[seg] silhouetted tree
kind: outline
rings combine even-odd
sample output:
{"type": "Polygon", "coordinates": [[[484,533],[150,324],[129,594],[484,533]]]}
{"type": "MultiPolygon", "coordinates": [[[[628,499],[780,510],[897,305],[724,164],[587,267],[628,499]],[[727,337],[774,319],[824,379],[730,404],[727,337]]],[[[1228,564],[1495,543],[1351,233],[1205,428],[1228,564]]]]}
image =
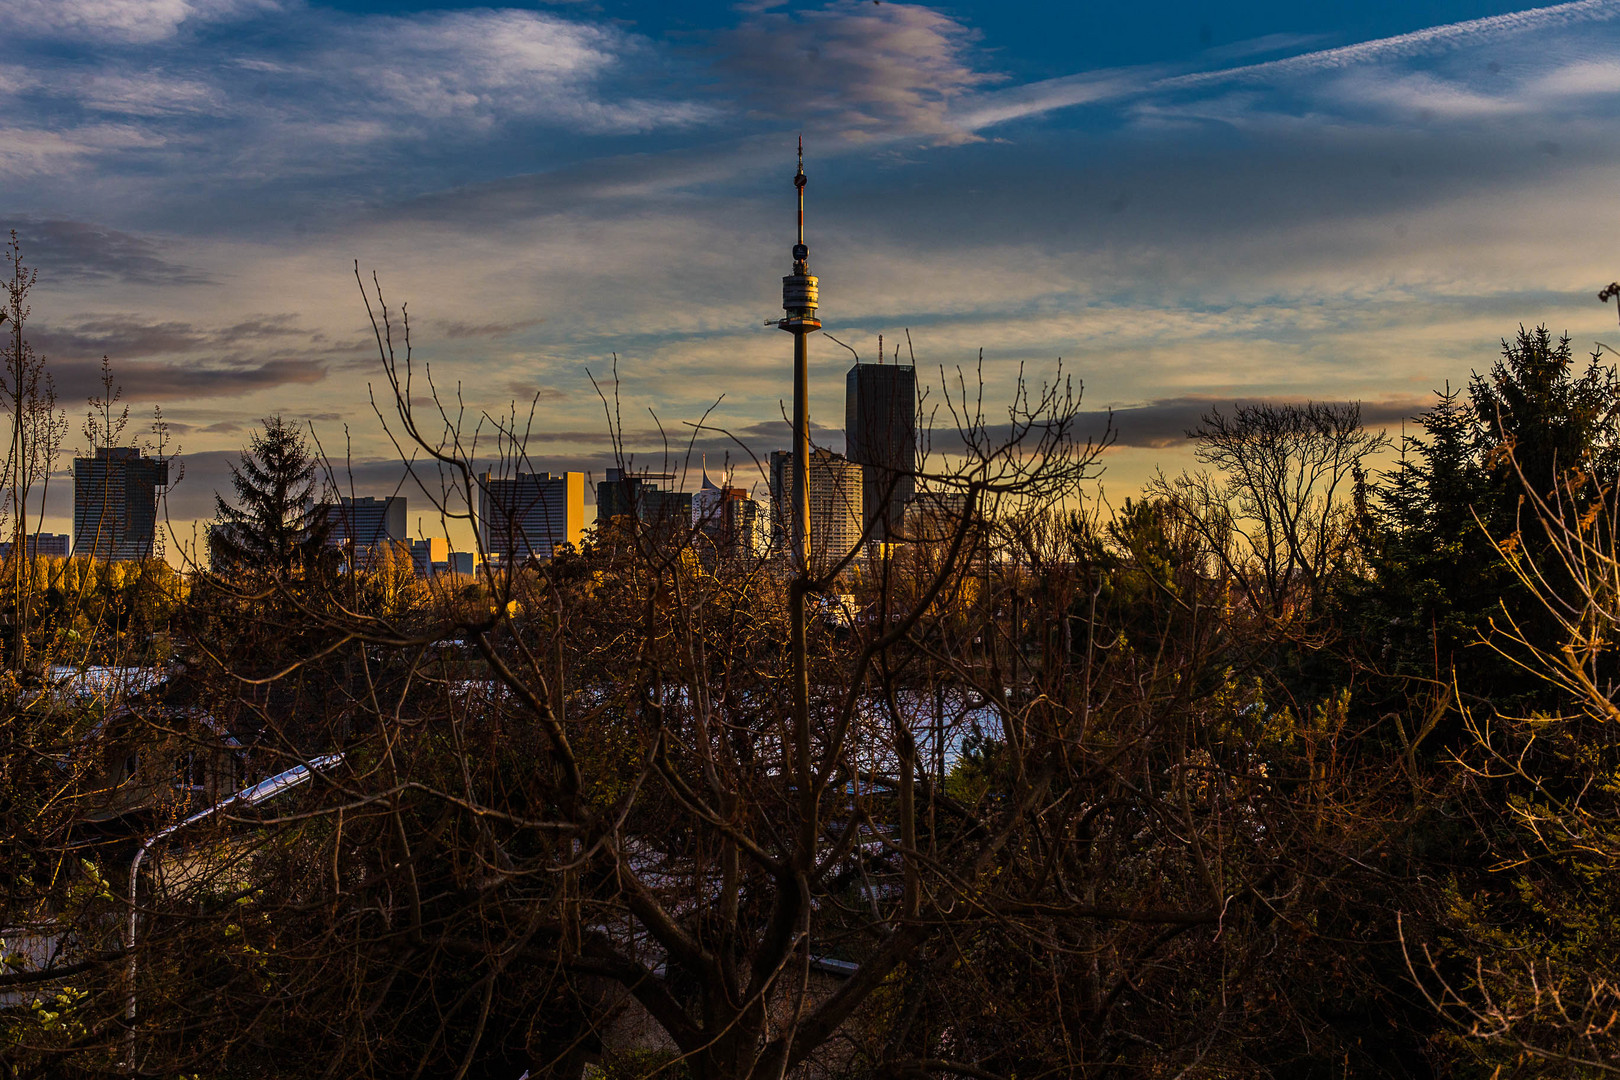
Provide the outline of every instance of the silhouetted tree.
{"type": "Polygon", "coordinates": [[[240,505],[232,505],[216,494],[217,522],[209,532],[211,554],[216,570],[225,568],[252,573],[264,573],[285,581],[307,567],[323,547],[329,527],[315,499],[317,461],[300,431],[278,414],[264,419],[262,432],[253,434],[238,464],[231,467],[233,487],[240,505]]]}

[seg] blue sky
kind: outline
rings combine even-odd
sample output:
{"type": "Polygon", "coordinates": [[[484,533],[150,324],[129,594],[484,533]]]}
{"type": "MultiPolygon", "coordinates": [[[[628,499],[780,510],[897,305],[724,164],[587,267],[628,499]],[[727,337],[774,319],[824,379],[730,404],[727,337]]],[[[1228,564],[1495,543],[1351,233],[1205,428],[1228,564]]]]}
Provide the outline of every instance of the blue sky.
{"type": "MultiPolygon", "coordinates": [[[[1104,481],[1117,498],[1155,466],[1187,463],[1176,434],[1210,401],[1260,397],[1358,399],[1377,422],[1399,424],[1432,390],[1485,366],[1520,321],[1569,331],[1583,348],[1616,332],[1594,293],[1620,274],[1620,0],[1592,0],[1540,8],[1465,3],[753,4],[703,6],[612,2],[513,6],[265,0],[0,0],[0,225],[16,226],[43,277],[34,307],[35,342],[55,361],[64,402],[75,412],[106,352],[137,410],[163,404],[190,463],[175,513],[204,514],[223,467],[257,419],[274,410],[314,421],[330,451],[349,446],[361,484],[383,483],[391,451],[366,402],[378,373],[351,267],[377,269],[392,300],[409,300],[419,357],[478,409],[540,393],[535,461],[602,472],[611,449],[586,369],[603,377],[617,352],[630,449],[650,461],[663,452],[652,414],[676,432],[724,395],[714,417],[763,454],[781,443],[780,402],[789,389],[787,337],[769,329],[791,238],[792,141],[806,136],[810,239],[828,330],[867,356],[908,330],[926,370],[984,359],[992,396],[1018,371],[1063,365],[1084,381],[1087,408],[1116,408],[1121,436],[1104,481]]],[[[817,342],[813,410],[837,447],[846,351],[817,342]]]]}

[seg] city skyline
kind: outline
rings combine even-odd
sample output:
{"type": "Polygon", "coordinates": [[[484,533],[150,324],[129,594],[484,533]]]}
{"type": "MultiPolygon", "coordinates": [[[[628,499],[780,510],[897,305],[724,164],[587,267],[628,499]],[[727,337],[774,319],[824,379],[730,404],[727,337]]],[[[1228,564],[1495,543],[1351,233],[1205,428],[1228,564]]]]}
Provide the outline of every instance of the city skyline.
{"type": "MultiPolygon", "coordinates": [[[[152,5],[11,2],[0,93],[7,106],[2,216],[41,271],[32,338],[50,358],[71,417],[103,352],[137,412],[161,403],[187,464],[170,509],[180,524],[200,518],[257,419],[274,411],[316,424],[331,454],[352,440],[356,495],[407,491],[364,393],[377,371],[352,264],[377,271],[390,301],[410,301],[418,355],[489,410],[538,395],[542,430],[528,450],[537,467],[602,476],[612,462],[605,415],[585,373],[610,381],[616,352],[635,468],[685,468],[686,426],[723,395],[708,423],[734,433],[761,458],[790,443],[781,412],[792,393],[784,340],[769,328],[791,226],[782,196],[794,136],[803,129],[815,171],[812,225],[826,331],[870,361],[912,333],[921,382],[985,352],[992,399],[1021,363],[1043,374],[1062,356],[1094,413],[1116,406],[1122,443],[1105,460],[1109,489],[1128,492],[1155,464],[1186,464],[1177,436],[1207,405],[1240,398],[1361,400],[1371,423],[1396,427],[1437,389],[1485,368],[1520,322],[1570,331],[1579,349],[1607,339],[1614,315],[1592,295],[1620,269],[1602,195],[1613,169],[1620,74],[1620,4],[1409,4],[1401,12],[1171,4],[1138,13],[1019,15],[984,5],[818,4],[676,16],[638,5],[535,9],[201,2],[152,5]],[[680,450],[667,466],[649,407],[680,450]]],[[[812,350],[812,419],[819,444],[842,451],[842,376],[852,358],[823,335],[812,350]]],[[[45,531],[67,531],[72,483],[54,483],[45,531]]],[[[736,445],[715,433],[694,448],[741,465],[736,445]]]]}

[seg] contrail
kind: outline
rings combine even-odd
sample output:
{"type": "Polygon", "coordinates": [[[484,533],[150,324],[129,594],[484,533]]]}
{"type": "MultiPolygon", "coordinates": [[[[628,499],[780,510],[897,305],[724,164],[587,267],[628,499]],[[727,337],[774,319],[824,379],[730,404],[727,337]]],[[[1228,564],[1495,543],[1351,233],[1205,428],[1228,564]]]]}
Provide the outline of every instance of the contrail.
{"type": "Polygon", "coordinates": [[[1573,2],[1438,26],[1391,37],[1234,68],[1171,77],[1155,83],[1155,88],[1174,88],[1237,79],[1257,78],[1277,74],[1337,69],[1357,64],[1426,55],[1514,34],[1620,18],[1620,3],[1615,0],[1577,0],[1573,2]]]}
{"type": "Polygon", "coordinates": [[[1576,0],[1567,3],[1433,27],[1400,35],[1243,66],[1176,75],[1166,75],[1163,65],[1090,72],[1038,82],[978,96],[959,111],[955,119],[963,130],[970,131],[1062,108],[1232,81],[1258,81],[1281,76],[1338,69],[1383,60],[1409,58],[1489,42],[1505,36],[1620,18],[1620,0],[1576,0]]]}

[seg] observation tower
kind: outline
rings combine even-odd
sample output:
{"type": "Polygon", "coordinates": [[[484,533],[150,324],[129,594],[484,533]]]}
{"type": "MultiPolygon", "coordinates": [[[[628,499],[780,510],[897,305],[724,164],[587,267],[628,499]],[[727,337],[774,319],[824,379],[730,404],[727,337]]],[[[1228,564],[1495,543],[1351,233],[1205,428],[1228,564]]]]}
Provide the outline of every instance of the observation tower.
{"type": "Polygon", "coordinates": [[[818,279],[810,274],[804,224],[804,195],[807,179],[803,168],[802,135],[798,145],[798,168],[793,180],[797,197],[797,240],[792,249],[792,273],[783,278],[783,301],[784,317],[777,322],[779,329],[791,333],[794,341],[793,451],[792,504],[788,519],[794,561],[801,572],[807,572],[810,564],[809,441],[807,337],[822,327],[817,315],[818,301],[818,279]]]}

